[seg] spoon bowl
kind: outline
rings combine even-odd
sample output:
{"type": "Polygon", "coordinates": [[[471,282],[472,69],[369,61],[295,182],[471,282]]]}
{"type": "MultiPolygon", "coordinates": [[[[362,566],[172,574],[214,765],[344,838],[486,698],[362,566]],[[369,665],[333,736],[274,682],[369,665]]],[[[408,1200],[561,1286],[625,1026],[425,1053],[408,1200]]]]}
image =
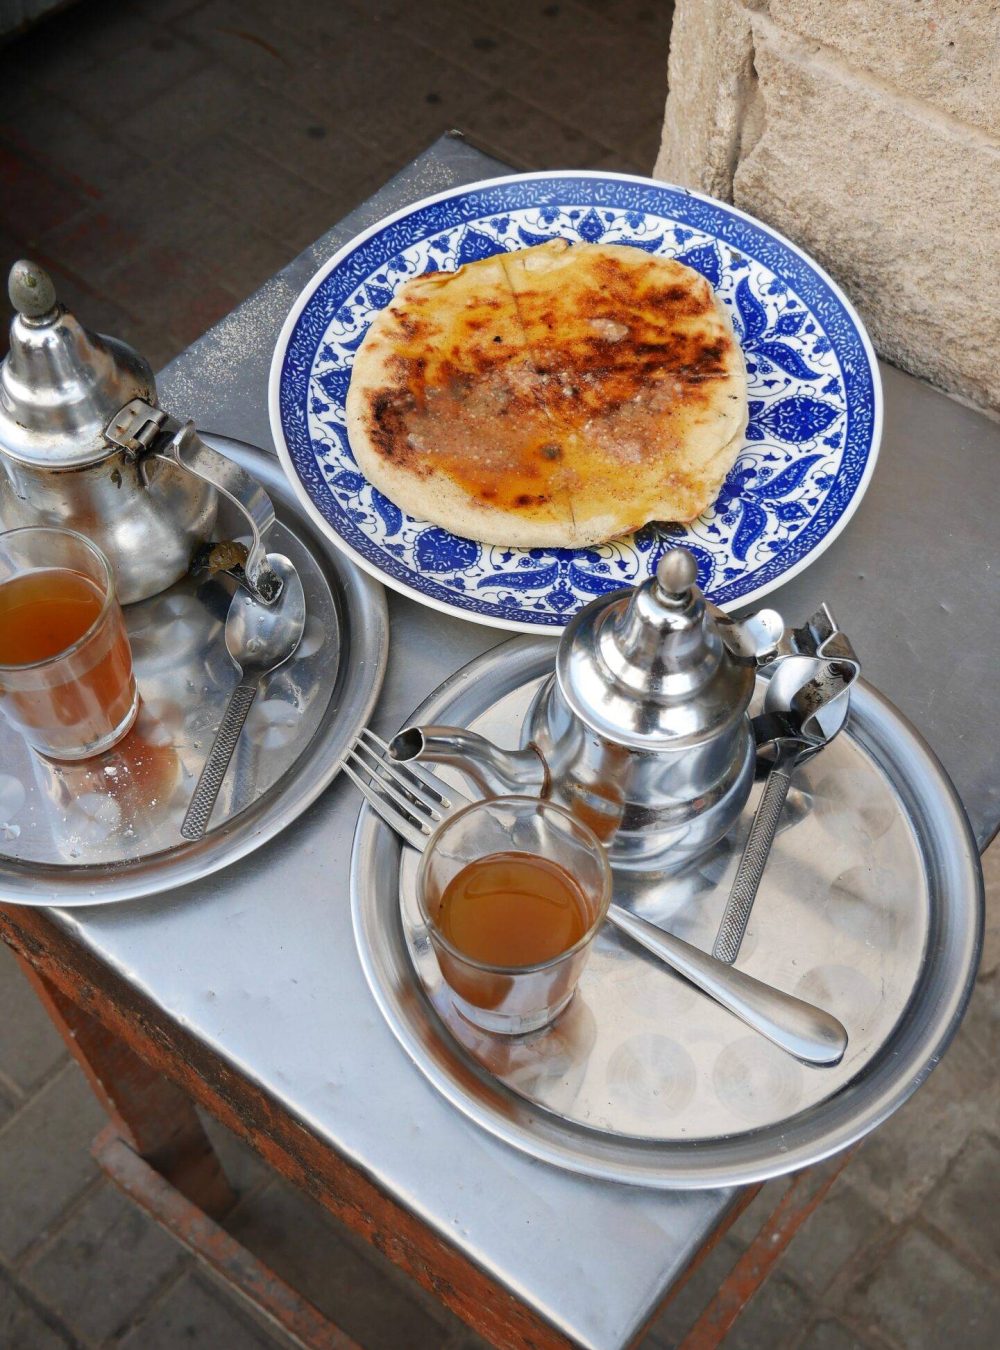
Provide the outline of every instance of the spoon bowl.
{"type": "Polygon", "coordinates": [[[244,681],[256,675],[257,679],[282,664],[294,654],[303,633],[306,615],[304,593],[301,580],[292,563],[284,555],[268,554],[268,564],[282,581],[281,594],[272,605],[264,605],[243,588],[238,589],[232,600],[225,625],[225,639],[228,652],[241,671],[244,681]]]}
{"type": "Polygon", "coordinates": [[[242,588],[236,592],[230,605],[225,628],[226,648],[242,677],[231,695],[181,827],[182,836],[193,843],[204,836],[227,771],[262,677],[280,666],[294,654],[303,635],[306,613],[302,582],[293,564],[284,555],[267,554],[267,563],[282,582],[281,594],[272,604],[266,605],[242,588]]]}

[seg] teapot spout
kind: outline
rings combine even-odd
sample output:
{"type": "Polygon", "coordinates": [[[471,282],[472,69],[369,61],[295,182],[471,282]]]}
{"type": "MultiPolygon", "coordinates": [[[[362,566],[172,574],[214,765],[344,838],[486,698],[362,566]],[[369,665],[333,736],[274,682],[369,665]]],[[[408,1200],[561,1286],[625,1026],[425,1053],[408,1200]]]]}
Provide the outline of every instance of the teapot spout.
{"type": "Polygon", "coordinates": [[[509,795],[541,796],[546,782],[545,766],[538,752],[531,748],[518,751],[503,750],[476,733],[460,728],[440,725],[406,727],[392,739],[389,749],[394,759],[401,761],[417,761],[444,764],[459,770],[484,793],[490,796],[509,795]]]}

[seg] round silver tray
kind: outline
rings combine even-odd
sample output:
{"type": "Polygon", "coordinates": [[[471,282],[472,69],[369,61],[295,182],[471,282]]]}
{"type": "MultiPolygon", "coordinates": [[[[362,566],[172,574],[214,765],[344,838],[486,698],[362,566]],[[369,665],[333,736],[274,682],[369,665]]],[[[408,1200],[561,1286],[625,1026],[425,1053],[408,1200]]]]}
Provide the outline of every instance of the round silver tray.
{"type": "Polygon", "coordinates": [[[138,897],[198,880],[260,847],[302,813],[335,777],[344,751],[367,721],[379,692],[387,660],[388,622],[383,588],[345,559],[307,520],[273,455],[228,438],[205,435],[205,439],[254,475],[271,496],[277,516],[267,547],[290,556],[303,578],[308,624],[294,658],[264,679],[237,748],[206,836],[197,843],[185,843],[178,830],[237,674],[225,648],[223,628],[234,584],[229,577],[198,583],[187,576],[166,592],[124,610],[143,704],[134,730],[107,754],[76,764],[57,763],[32,753],[17,733],[0,716],[0,902],[34,906],[98,905],[138,897]]]}
{"type": "MultiPolygon", "coordinates": [[[[605,1179],[664,1188],[706,1188],[748,1183],[802,1168],[858,1140],[895,1110],[927,1076],[958,1026],[973,984],[983,929],[982,873],[968,822],[950,782],[922,739],[887,701],[862,681],[854,688],[848,729],[798,773],[737,964],[749,973],[832,1010],[849,1029],[850,1047],[840,1067],[805,1067],[757,1035],[610,927],[602,929],[572,1005],[551,1029],[526,1039],[494,1037],[472,1028],[453,1009],[415,906],[416,858],[366,806],[359,817],[352,860],[352,908],[357,945],[369,985],[395,1036],[429,1081],[463,1112],[506,1142],[551,1163],[605,1179]]],[[[414,715],[414,720],[470,726],[506,745],[517,745],[530,698],[553,666],[553,642],[518,638],[475,660],[442,686],[414,715]]],[[[736,831],[682,874],[616,878],[616,898],[654,922],[710,950],[757,799],[758,786],[736,831]]]]}

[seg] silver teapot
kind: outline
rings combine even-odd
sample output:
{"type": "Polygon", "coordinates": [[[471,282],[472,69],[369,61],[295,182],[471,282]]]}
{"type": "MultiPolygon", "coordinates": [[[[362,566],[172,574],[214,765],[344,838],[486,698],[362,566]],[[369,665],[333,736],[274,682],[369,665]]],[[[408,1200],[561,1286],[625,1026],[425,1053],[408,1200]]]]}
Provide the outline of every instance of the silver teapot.
{"type": "Polygon", "coordinates": [[[390,747],[395,758],[431,761],[458,767],[486,794],[541,794],[567,807],[607,844],[613,866],[642,869],[680,865],[721,840],[742,812],[754,779],[755,741],[748,712],[757,669],[778,657],[784,638],[784,623],[774,610],[764,610],[738,624],[705,599],[696,583],[696,561],[688,551],[677,547],[662,556],[655,575],[635,588],[599,598],[578,612],[563,631],[553,675],[541,686],[526,717],[522,749],[505,751],[469,730],[440,726],[409,727],[395,737],[390,747]]]}
{"type": "Polygon", "coordinates": [[[112,563],[121,602],[130,604],[166,589],[189,569],[194,553],[211,537],[221,493],[245,516],[251,541],[239,577],[256,597],[271,604],[282,585],[267,563],[262,537],[275,519],[270,499],[247,473],[202,442],[192,426],[159,408],[152,369],[136,352],[120,341],[88,332],[57,300],[51,278],[36,264],[18,261],[10,272],[9,294],[16,313],[10,328],[10,350],[0,369],[0,528],[50,524],[78,530],[101,548],[112,563]]]}

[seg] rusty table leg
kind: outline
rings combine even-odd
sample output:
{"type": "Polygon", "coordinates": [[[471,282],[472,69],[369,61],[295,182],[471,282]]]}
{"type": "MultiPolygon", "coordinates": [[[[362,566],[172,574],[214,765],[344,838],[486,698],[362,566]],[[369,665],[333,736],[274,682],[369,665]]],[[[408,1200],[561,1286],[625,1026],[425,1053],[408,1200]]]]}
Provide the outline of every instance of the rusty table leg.
{"type": "Polygon", "coordinates": [[[853,1154],[853,1149],[839,1154],[831,1160],[795,1175],[776,1208],[678,1348],[678,1350],[714,1350],[722,1343],[745,1306],[765,1282],[794,1236],[823,1200],[853,1154]]]}
{"type": "Polygon", "coordinates": [[[95,1140],[91,1152],[107,1176],[129,1198],[253,1306],[305,1350],[362,1350],[354,1341],[200,1209],[182,1196],[160,1173],[152,1168],[121,1139],[111,1124],[95,1140]]]}
{"type": "Polygon", "coordinates": [[[148,1066],[132,1050],[19,956],[20,965],[112,1120],[116,1134],[185,1197],[214,1218],[223,1216],[237,1199],[188,1096],[167,1079],[148,1066]]]}

